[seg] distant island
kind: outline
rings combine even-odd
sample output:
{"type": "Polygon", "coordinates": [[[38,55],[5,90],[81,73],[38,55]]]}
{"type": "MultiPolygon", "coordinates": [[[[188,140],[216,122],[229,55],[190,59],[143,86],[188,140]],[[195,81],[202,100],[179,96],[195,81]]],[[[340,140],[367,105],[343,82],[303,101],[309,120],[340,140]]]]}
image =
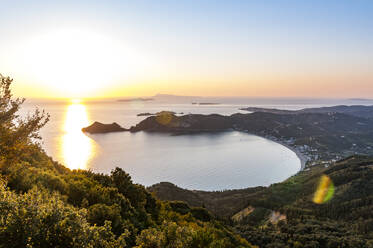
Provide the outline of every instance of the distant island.
{"type": "Polygon", "coordinates": [[[373,99],[365,98],[350,98],[347,100],[356,101],[373,101],[373,99]]]}
{"type": "Polygon", "coordinates": [[[144,112],[146,113],[140,113],[136,115],[138,116],[149,116],[156,115],[154,113],[144,112]]]}
{"type": "Polygon", "coordinates": [[[220,103],[206,102],[192,102],[192,105],[219,105],[220,103]]]}
{"type": "Polygon", "coordinates": [[[166,102],[179,103],[183,103],[187,104],[190,103],[194,103],[207,102],[207,103],[211,102],[215,102],[216,101],[208,97],[194,96],[183,95],[163,94],[157,94],[151,97],[152,98],[158,102],[166,102]]]}
{"type": "Polygon", "coordinates": [[[162,111],[155,113],[150,113],[148,112],[144,113],[140,113],[136,115],[139,116],[151,116],[160,115],[169,114],[176,115],[174,114],[179,114],[181,115],[185,113],[182,112],[178,113],[171,111],[162,111]]]}
{"type": "Polygon", "coordinates": [[[119,102],[141,102],[154,101],[154,99],[152,98],[131,98],[127,99],[122,99],[116,100],[119,102]]]}
{"type": "Polygon", "coordinates": [[[118,124],[114,122],[115,123],[109,124],[104,124],[96,121],[96,122],[87,127],[82,128],[83,133],[84,132],[94,134],[101,133],[118,132],[127,131],[129,130],[122,127],[118,124]]]}

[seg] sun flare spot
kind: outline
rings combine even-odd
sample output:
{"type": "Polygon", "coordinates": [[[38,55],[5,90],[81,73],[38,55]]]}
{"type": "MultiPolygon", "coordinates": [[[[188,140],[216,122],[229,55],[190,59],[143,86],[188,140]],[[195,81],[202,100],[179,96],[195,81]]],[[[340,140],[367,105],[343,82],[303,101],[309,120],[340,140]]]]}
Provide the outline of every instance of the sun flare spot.
{"type": "Polygon", "coordinates": [[[322,204],[328,201],[333,197],[334,193],[334,185],[329,176],[323,175],[320,179],[319,184],[315,193],[314,192],[313,202],[317,204],[322,204]]]}

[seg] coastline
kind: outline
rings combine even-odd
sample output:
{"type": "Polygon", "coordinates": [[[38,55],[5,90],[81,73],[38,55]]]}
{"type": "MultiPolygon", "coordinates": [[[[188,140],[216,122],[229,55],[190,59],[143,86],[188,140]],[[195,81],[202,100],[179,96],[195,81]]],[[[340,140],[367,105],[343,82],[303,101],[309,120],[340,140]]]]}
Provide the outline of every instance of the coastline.
{"type": "Polygon", "coordinates": [[[286,143],[274,137],[270,136],[265,136],[254,133],[247,132],[247,133],[258,136],[271,141],[279,144],[284,146],[290,150],[294,152],[299,159],[301,163],[301,166],[299,171],[297,172],[304,171],[306,168],[306,164],[309,160],[309,158],[300,151],[294,147],[293,147],[286,143]]]}
{"type": "Polygon", "coordinates": [[[286,143],[282,141],[277,139],[278,138],[267,136],[263,136],[256,134],[252,134],[266,139],[284,146],[294,152],[299,159],[301,163],[301,167],[299,171],[299,172],[305,170],[306,166],[306,164],[309,160],[304,154],[294,147],[293,147],[286,143]]]}
{"type": "Polygon", "coordinates": [[[301,167],[299,171],[303,171],[306,167],[306,164],[308,161],[307,157],[301,152],[295,148],[289,145],[282,141],[269,138],[270,137],[263,137],[282,145],[286,147],[295,153],[300,160],[301,164],[301,167]]]}

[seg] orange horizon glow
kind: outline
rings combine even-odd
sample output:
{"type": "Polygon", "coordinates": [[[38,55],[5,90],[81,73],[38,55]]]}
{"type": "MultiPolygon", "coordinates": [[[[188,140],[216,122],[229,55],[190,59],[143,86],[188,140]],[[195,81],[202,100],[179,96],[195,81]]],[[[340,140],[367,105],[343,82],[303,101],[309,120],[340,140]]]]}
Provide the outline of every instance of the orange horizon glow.
{"type": "MultiPolygon", "coordinates": [[[[373,73],[371,69],[371,56],[364,49],[357,46],[351,46],[347,37],[344,46],[331,43],[329,38],[313,45],[307,38],[290,44],[287,36],[277,36],[270,43],[265,35],[251,45],[242,41],[236,44],[235,40],[211,43],[208,35],[204,40],[192,34],[185,35],[184,39],[167,35],[153,38],[152,33],[146,38],[135,31],[130,35],[114,30],[93,25],[96,21],[90,20],[92,25],[81,24],[38,27],[17,39],[4,37],[5,42],[0,48],[0,73],[14,79],[14,94],[20,97],[50,99],[99,99],[127,97],[153,96],[159,93],[185,96],[220,97],[287,97],[310,98],[373,98],[373,73]]],[[[235,37],[241,37],[242,33],[237,33],[235,37]]],[[[220,33],[218,38],[225,39],[220,33]]]]}
{"type": "Polygon", "coordinates": [[[313,80],[300,79],[296,80],[279,79],[270,81],[268,80],[239,81],[228,83],[221,81],[203,81],[197,80],[185,82],[180,80],[171,82],[145,82],[107,86],[103,85],[97,90],[92,89],[86,92],[82,91],[71,94],[48,87],[27,83],[27,79],[21,81],[14,78],[13,90],[16,96],[30,98],[65,100],[78,99],[85,99],[89,100],[128,97],[150,97],[159,94],[168,94],[184,96],[223,97],[239,97],[278,98],[285,97],[304,98],[351,98],[355,97],[372,98],[373,84],[367,83],[354,84],[350,85],[345,83],[342,88],[343,80],[332,80],[326,85],[323,79],[313,80]]]}

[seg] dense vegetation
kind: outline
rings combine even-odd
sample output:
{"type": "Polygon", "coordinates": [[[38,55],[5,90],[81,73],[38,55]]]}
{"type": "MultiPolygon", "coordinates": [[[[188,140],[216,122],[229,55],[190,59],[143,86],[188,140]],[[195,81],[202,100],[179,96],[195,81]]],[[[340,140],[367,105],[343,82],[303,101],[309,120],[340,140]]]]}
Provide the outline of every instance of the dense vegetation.
{"type": "Polygon", "coordinates": [[[287,216],[287,221],[274,225],[256,221],[254,225],[249,216],[235,227],[250,241],[263,247],[286,247],[290,244],[295,247],[373,247],[373,159],[368,157],[354,156],[326,168],[320,166],[291,178],[282,183],[273,185],[267,189],[255,194],[249,204],[257,208],[262,208],[279,211],[287,216]],[[333,198],[323,204],[316,204],[311,201],[319,180],[322,175],[327,175],[333,182],[335,189],[333,198]]]}
{"type": "Polygon", "coordinates": [[[151,190],[156,192],[159,198],[176,200],[180,198],[194,206],[203,205],[222,218],[233,217],[230,224],[251,243],[260,247],[319,247],[334,248],[345,247],[362,248],[373,247],[373,158],[354,155],[327,167],[320,165],[309,170],[301,172],[281,183],[274,184],[266,188],[260,187],[251,189],[235,190],[220,192],[207,192],[182,190],[169,184],[157,184],[151,190]],[[330,200],[322,204],[315,204],[312,200],[320,179],[323,175],[327,175],[334,184],[334,195],[330,200]],[[241,205],[241,210],[249,206],[251,211],[240,211],[244,214],[237,218],[237,212],[227,206],[241,205]],[[279,212],[285,219],[276,221],[270,217],[279,212]],[[200,203],[195,199],[204,199],[200,203]],[[241,203],[244,198],[245,203],[241,203]]]}
{"type": "Polygon", "coordinates": [[[16,115],[24,99],[13,99],[10,89],[12,79],[0,77],[0,247],[8,248],[15,247],[121,247],[158,248],[162,247],[188,247],[192,248],[205,247],[252,247],[248,242],[217,221],[204,208],[191,208],[180,202],[164,202],[156,200],[144,187],[133,183],[130,176],[119,168],[114,169],[110,175],[99,174],[88,171],[78,170],[72,171],[54,161],[45,154],[38,143],[38,132],[48,120],[49,116],[37,110],[25,120],[16,115]]]}
{"type": "Polygon", "coordinates": [[[191,206],[203,206],[209,210],[213,214],[218,217],[222,219],[227,219],[247,206],[252,194],[265,188],[263,187],[259,187],[235,190],[215,191],[214,192],[194,190],[193,191],[185,189],[180,188],[173,184],[168,182],[163,182],[150,186],[148,190],[155,193],[158,199],[173,201],[185,201],[191,206]]]}

